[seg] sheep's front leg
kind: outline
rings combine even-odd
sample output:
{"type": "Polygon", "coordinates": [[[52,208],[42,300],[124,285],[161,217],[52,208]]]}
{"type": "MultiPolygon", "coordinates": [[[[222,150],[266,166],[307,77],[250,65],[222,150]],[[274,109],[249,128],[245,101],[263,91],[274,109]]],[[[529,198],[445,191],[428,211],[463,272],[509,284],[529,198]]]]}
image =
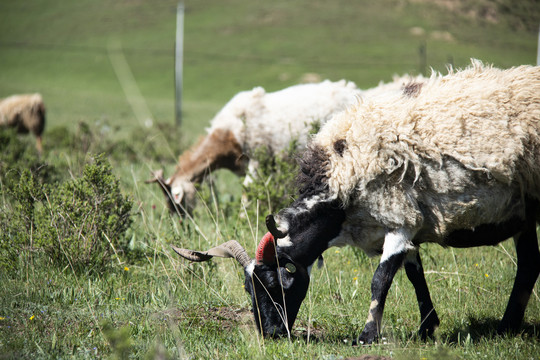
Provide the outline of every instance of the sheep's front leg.
{"type": "Polygon", "coordinates": [[[419,331],[420,336],[424,341],[428,336],[430,337],[433,335],[434,331],[439,325],[440,322],[433,305],[424,275],[424,272],[418,250],[408,252],[404,265],[406,272],[408,278],[414,287],[419,307],[421,318],[421,323],[419,331]]]}
{"type": "Polygon", "coordinates": [[[407,244],[409,240],[409,236],[403,231],[390,232],[386,234],[383,249],[383,253],[379,264],[374,274],[371,285],[371,303],[366,323],[364,328],[357,340],[356,344],[370,344],[376,340],[380,331],[385,301],[393,279],[397,271],[402,265],[407,252],[407,244]]]}

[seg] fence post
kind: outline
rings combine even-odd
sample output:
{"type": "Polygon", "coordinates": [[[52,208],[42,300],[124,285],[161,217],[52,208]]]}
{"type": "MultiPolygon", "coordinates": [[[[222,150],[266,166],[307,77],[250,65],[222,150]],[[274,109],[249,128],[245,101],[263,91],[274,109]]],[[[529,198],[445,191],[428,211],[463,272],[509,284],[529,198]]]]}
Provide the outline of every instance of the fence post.
{"type": "Polygon", "coordinates": [[[176,30],[175,55],[175,110],[176,126],[180,127],[182,120],[182,110],[183,64],[183,41],[184,33],[183,35],[184,25],[184,5],[182,1],[180,1],[177,7],[176,30]]]}

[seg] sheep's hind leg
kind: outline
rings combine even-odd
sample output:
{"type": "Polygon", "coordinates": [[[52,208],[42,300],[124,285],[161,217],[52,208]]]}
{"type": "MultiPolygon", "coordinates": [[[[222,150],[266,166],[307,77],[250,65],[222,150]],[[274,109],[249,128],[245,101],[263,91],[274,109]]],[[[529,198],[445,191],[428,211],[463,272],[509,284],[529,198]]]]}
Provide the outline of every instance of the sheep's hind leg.
{"type": "Polygon", "coordinates": [[[414,287],[419,307],[421,318],[421,324],[418,332],[423,341],[432,336],[436,328],[439,326],[440,322],[432,302],[427,284],[424,275],[421,259],[418,251],[412,251],[407,254],[404,265],[406,272],[408,278],[414,287]]]}
{"type": "Polygon", "coordinates": [[[526,226],[522,232],[514,238],[517,256],[517,271],[515,281],[505,313],[498,328],[498,333],[511,332],[517,332],[521,325],[526,307],[533,288],[540,272],[540,255],[536,231],[536,222],[532,219],[528,219],[526,226]]]}

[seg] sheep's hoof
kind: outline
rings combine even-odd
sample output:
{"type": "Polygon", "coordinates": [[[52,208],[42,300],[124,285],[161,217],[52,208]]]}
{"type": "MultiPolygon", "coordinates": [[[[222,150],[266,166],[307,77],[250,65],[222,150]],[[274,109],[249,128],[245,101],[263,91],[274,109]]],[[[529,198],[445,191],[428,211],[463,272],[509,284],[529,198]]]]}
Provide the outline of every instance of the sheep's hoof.
{"type": "Polygon", "coordinates": [[[428,337],[429,338],[433,337],[434,332],[438,327],[440,323],[439,319],[435,312],[433,311],[422,323],[418,332],[418,334],[423,341],[426,341],[428,337]]]}
{"type": "Polygon", "coordinates": [[[366,328],[368,327],[366,324],[366,326],[360,335],[352,344],[354,346],[361,346],[370,345],[375,342],[377,341],[378,335],[376,329],[372,330],[366,328]]]}
{"type": "Polygon", "coordinates": [[[501,321],[498,326],[497,329],[497,334],[500,335],[513,334],[517,334],[519,331],[521,323],[518,323],[510,324],[506,322],[501,321]]]}

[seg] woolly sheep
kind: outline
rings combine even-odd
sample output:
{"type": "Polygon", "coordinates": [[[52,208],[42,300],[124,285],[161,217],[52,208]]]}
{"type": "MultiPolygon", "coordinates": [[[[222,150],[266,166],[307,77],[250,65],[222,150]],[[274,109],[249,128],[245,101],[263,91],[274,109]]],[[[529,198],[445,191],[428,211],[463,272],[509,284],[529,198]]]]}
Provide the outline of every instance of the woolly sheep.
{"type": "MultiPolygon", "coordinates": [[[[154,179],[148,182],[159,182],[167,200],[170,210],[182,214],[191,210],[195,201],[195,190],[194,183],[200,183],[210,172],[224,167],[241,176],[247,173],[254,176],[258,163],[250,158],[257,147],[266,146],[275,155],[287,149],[292,139],[296,140],[299,149],[305,148],[310,131],[315,127],[326,122],[335,113],[342,110],[355,103],[360,95],[360,91],[353,82],[343,80],[336,82],[326,80],[320,83],[295,85],[275,92],[268,93],[261,87],[238,93],[221,109],[213,119],[205,137],[201,138],[195,145],[180,155],[175,172],[170,178],[164,179],[162,170],[154,171],[154,179]]],[[[247,176],[244,184],[248,185],[251,179],[247,176]]]]}
{"type": "Polygon", "coordinates": [[[41,136],[45,127],[45,105],[40,94],[25,94],[21,95],[13,95],[4,99],[0,100],[0,126],[11,127],[16,127],[18,132],[24,134],[30,132],[36,136],[36,147],[39,152],[42,153],[41,136]]]}
{"type": "MultiPolygon", "coordinates": [[[[384,304],[394,275],[402,265],[415,289],[421,317],[419,334],[423,338],[432,335],[439,321],[430,296],[419,255],[419,246],[426,241],[454,247],[493,245],[513,236],[516,244],[517,272],[513,289],[498,332],[518,331],[529,298],[540,271],[540,258],[536,230],[540,215],[540,67],[524,66],[500,70],[473,60],[472,66],[460,71],[450,71],[448,75],[435,74],[424,83],[408,83],[399,99],[380,98],[362,101],[354,108],[336,115],[319,132],[303,156],[299,177],[300,191],[295,202],[276,216],[267,216],[268,232],[259,245],[255,261],[242,258],[246,279],[245,285],[252,298],[256,323],[263,334],[273,336],[289,334],[309,284],[309,271],[316,260],[328,247],[350,245],[361,247],[368,255],[381,254],[380,263],[374,274],[371,286],[372,296],[366,324],[356,342],[367,344],[376,340],[380,331],[384,304]]],[[[212,256],[224,256],[222,251],[193,252],[177,249],[179,254],[193,261],[202,261],[212,256]]],[[[235,246],[231,256],[237,258],[241,251],[235,246]]]]}

